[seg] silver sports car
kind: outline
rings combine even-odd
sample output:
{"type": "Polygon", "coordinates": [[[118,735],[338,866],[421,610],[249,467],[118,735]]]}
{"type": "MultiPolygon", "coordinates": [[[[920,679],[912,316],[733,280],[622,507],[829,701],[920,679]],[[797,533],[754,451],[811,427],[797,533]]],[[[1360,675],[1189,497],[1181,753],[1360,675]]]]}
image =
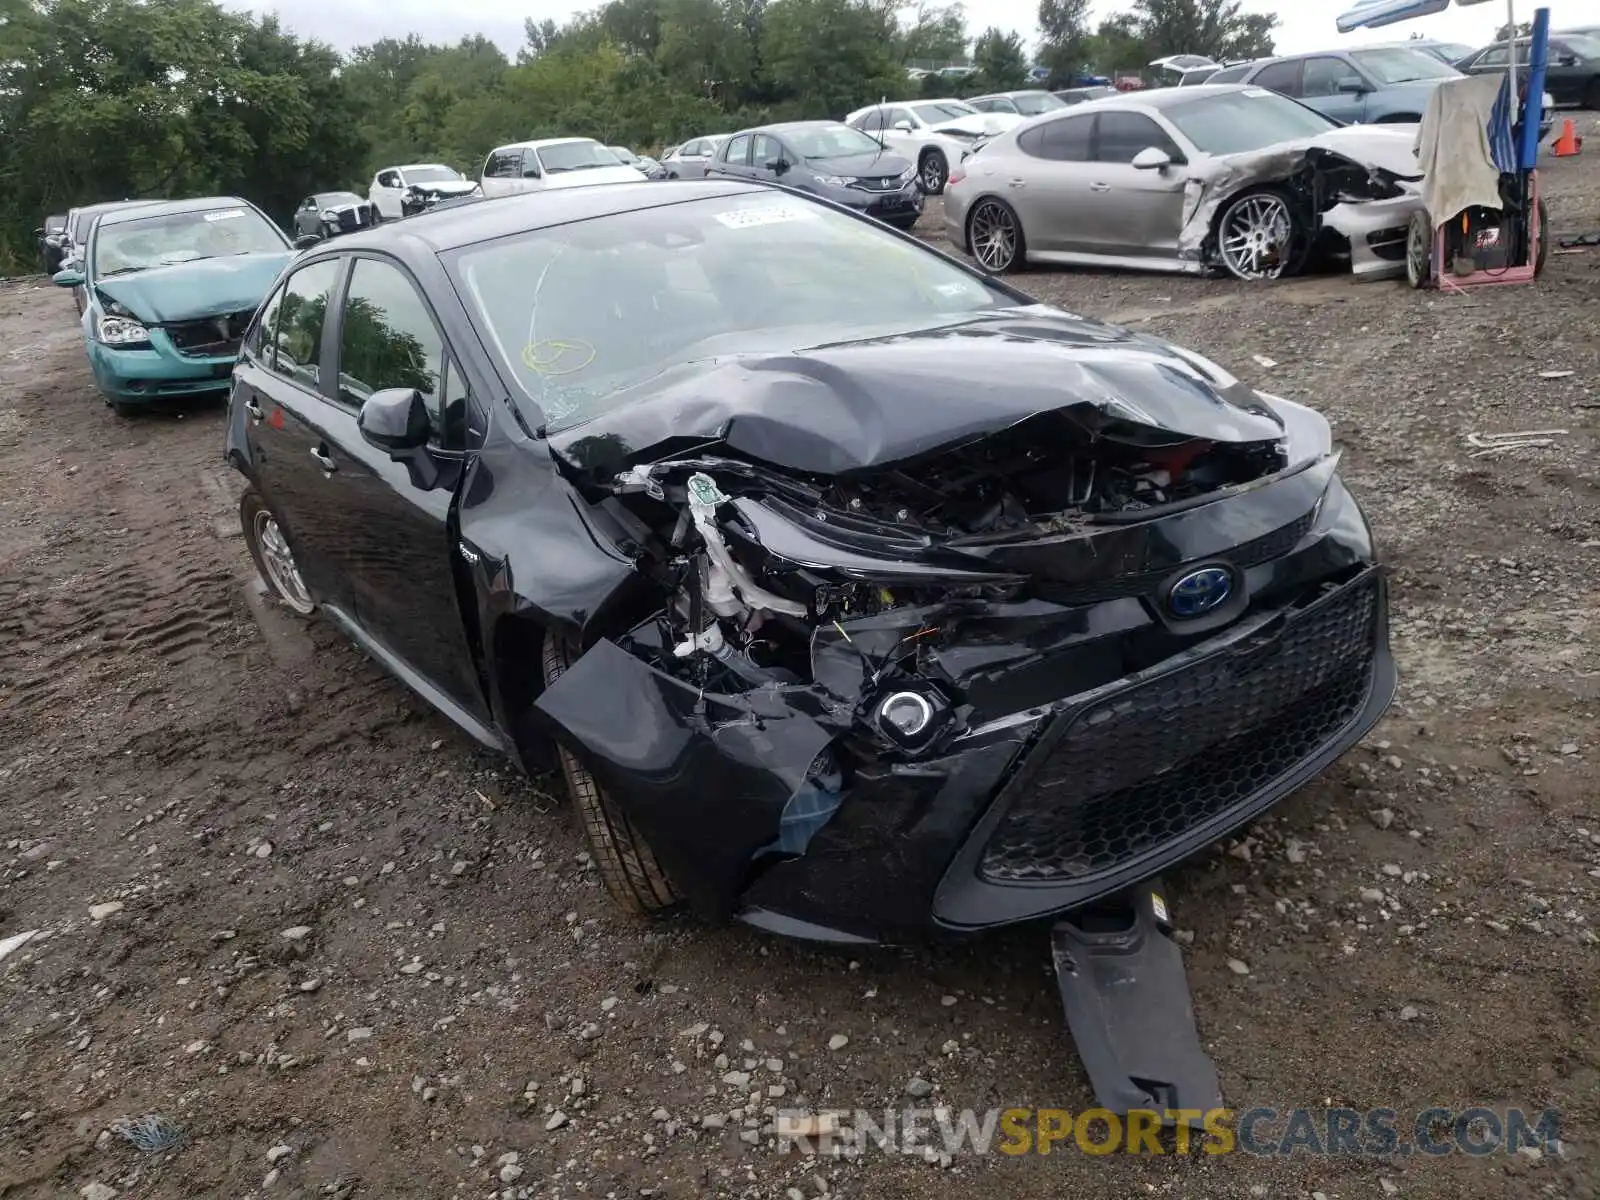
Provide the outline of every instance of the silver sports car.
{"type": "Polygon", "coordinates": [[[1319,242],[1349,254],[1353,272],[1364,277],[1403,275],[1406,229],[1412,213],[1422,207],[1414,125],[1342,126],[1298,102],[1268,90],[1240,85],[1203,86],[1116,95],[1041,116],[981,144],[951,171],[944,204],[948,237],[990,271],[1001,272],[1029,262],[1191,272],[1223,267],[1242,279],[1274,278],[1299,271],[1319,242]]]}

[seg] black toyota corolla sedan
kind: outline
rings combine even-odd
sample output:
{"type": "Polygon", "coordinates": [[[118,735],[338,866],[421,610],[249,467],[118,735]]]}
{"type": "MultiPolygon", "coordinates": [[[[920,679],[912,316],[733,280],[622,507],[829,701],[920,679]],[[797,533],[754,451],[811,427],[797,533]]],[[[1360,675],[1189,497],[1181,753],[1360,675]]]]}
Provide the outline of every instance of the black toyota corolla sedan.
{"type": "Polygon", "coordinates": [[[1363,514],[1341,481],[1328,423],[1310,408],[1252,389],[1197,353],[1053,308],[845,208],[768,186],[708,180],[662,190],[607,185],[505,199],[343,237],[298,257],[257,315],[233,381],[226,455],[249,482],[240,511],[252,556],[277,598],[302,614],[319,609],[464,730],[526,764],[553,736],[572,797],[612,895],[635,912],[689,905],[794,936],[853,942],[972,930],[1082,909],[1216,842],[1313,777],[1372,727],[1394,695],[1384,579],[1363,514]]]}

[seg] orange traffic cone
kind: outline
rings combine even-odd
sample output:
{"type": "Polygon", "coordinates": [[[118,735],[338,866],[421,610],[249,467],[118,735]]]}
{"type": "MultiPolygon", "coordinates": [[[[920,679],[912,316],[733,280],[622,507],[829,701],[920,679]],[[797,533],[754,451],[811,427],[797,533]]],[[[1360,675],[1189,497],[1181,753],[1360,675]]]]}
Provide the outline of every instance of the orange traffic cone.
{"type": "Polygon", "coordinates": [[[1552,155],[1557,156],[1570,156],[1580,154],[1582,143],[1575,133],[1574,122],[1569,118],[1564,121],[1562,131],[1552,146],[1552,155]]]}

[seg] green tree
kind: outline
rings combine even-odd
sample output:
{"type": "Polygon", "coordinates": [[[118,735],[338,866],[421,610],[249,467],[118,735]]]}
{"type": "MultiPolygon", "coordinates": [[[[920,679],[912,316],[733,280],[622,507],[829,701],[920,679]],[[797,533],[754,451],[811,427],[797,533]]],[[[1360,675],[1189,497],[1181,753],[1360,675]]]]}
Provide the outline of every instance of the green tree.
{"type": "Polygon", "coordinates": [[[774,0],[767,9],[762,33],[764,64],[774,97],[797,117],[839,117],[852,108],[901,91],[906,83],[903,71],[895,64],[880,12],[852,0],[774,0]]]}
{"type": "Polygon", "coordinates": [[[1028,77],[1028,64],[1023,40],[1016,34],[991,26],[978,37],[974,45],[973,62],[981,76],[983,85],[992,90],[1016,89],[1025,85],[1028,77]]]}
{"type": "Polygon", "coordinates": [[[1088,61],[1094,64],[1100,74],[1114,77],[1118,71],[1140,72],[1152,57],[1147,51],[1136,17],[1130,13],[1121,13],[1101,21],[1090,41],[1087,51],[1088,61]]]}
{"type": "Polygon", "coordinates": [[[1218,60],[1266,56],[1273,52],[1273,31],[1277,28],[1278,18],[1274,15],[1244,13],[1242,0],[1135,0],[1132,10],[1148,61],[1169,55],[1182,53],[1203,54],[1218,60]]]}
{"type": "Polygon", "coordinates": [[[1074,76],[1086,65],[1090,42],[1089,20],[1091,0],[1038,0],[1038,21],[1041,32],[1038,63],[1051,71],[1050,85],[1058,87],[1070,85],[1074,76]]]}
{"type": "Polygon", "coordinates": [[[908,20],[900,24],[896,41],[898,61],[903,65],[921,62],[942,66],[964,61],[968,42],[965,11],[961,3],[943,5],[921,4],[908,20]]]}

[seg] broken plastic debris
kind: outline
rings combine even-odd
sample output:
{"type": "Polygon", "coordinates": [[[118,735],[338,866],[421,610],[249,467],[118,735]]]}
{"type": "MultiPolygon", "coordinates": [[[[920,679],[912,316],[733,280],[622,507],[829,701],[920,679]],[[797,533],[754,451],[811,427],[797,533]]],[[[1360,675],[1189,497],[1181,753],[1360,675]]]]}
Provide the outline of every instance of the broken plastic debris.
{"type": "Polygon", "coordinates": [[[1278,365],[1277,361],[1269,357],[1257,354],[1253,356],[1253,360],[1260,366],[1266,369],[1270,369],[1274,368],[1278,365]]]}
{"type": "Polygon", "coordinates": [[[1570,377],[1574,375],[1576,371],[1563,369],[1541,371],[1538,375],[1543,379],[1558,379],[1570,377]]]}
{"type": "Polygon", "coordinates": [[[40,931],[36,929],[12,935],[0,940],[0,961],[3,961],[37,935],[40,931]]]}
{"type": "Polygon", "coordinates": [[[1466,438],[1467,444],[1475,449],[1469,457],[1475,459],[1515,449],[1547,447],[1554,444],[1555,438],[1567,436],[1570,431],[1563,429],[1548,429],[1512,433],[1490,434],[1469,433],[1466,438]]]}
{"type": "Polygon", "coordinates": [[[126,1140],[145,1153],[159,1153],[179,1145],[185,1139],[182,1131],[168,1119],[158,1114],[147,1114],[137,1118],[122,1118],[112,1123],[109,1130],[126,1140]]]}

